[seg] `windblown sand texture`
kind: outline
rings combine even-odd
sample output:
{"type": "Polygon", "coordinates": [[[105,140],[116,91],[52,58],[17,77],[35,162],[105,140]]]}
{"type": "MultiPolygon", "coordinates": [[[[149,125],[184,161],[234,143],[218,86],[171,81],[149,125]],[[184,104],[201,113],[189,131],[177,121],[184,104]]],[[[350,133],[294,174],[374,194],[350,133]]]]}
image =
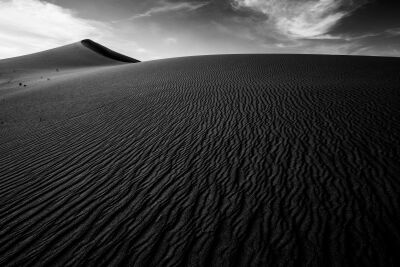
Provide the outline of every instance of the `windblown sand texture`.
{"type": "Polygon", "coordinates": [[[134,59],[113,58],[100,47],[87,41],[36,54],[0,61],[0,266],[399,266],[400,252],[400,59],[375,57],[298,55],[231,55],[178,58],[136,63],[134,59]]]}

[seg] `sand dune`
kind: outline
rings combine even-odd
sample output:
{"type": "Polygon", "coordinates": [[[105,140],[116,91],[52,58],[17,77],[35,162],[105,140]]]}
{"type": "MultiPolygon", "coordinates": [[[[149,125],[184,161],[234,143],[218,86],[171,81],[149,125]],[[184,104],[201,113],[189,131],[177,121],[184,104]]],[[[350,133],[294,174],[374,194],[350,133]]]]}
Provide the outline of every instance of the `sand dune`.
{"type": "Polygon", "coordinates": [[[0,108],[0,266],[267,266],[396,266],[400,259],[400,179],[400,59],[373,57],[292,55],[232,55],[179,58],[129,64],[119,63],[78,44],[50,51],[55,63],[42,54],[0,61],[2,76],[8,65],[47,70],[61,64],[70,71],[45,83],[35,83],[19,94],[3,93],[0,108]]]}
{"type": "Polygon", "coordinates": [[[12,70],[22,70],[37,71],[45,69],[46,70],[53,70],[57,68],[62,68],[66,69],[70,68],[87,67],[111,65],[121,64],[125,62],[138,62],[138,61],[108,49],[90,40],[83,40],[83,41],[49,50],[29,55],[14,58],[6,59],[0,61],[0,69],[2,72],[12,70]]]}
{"type": "Polygon", "coordinates": [[[23,89],[25,91],[30,88],[23,88],[39,84],[40,87],[44,86],[55,77],[62,77],[67,74],[84,72],[87,70],[93,71],[94,67],[102,67],[119,65],[128,63],[135,63],[139,61],[113,51],[90,40],[84,40],[76,43],[38,53],[20,57],[7,59],[0,61],[0,97],[11,92],[14,93],[23,89]],[[14,89],[19,86],[19,90],[14,89]]]}

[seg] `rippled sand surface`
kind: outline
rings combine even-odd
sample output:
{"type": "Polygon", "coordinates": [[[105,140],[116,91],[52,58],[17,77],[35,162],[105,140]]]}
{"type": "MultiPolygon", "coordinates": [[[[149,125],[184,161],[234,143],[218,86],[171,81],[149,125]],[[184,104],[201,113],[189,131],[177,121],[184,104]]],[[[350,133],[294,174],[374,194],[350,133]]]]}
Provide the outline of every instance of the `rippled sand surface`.
{"type": "MultiPolygon", "coordinates": [[[[13,94],[11,84],[0,97],[0,266],[309,266],[397,266],[400,254],[400,59],[371,57],[292,55],[226,55],[170,59],[130,64],[111,64],[62,69],[45,82],[30,73],[27,87],[13,94]]],[[[48,69],[39,74],[51,77],[48,69]]],[[[18,70],[12,79],[18,80],[18,70]]]]}

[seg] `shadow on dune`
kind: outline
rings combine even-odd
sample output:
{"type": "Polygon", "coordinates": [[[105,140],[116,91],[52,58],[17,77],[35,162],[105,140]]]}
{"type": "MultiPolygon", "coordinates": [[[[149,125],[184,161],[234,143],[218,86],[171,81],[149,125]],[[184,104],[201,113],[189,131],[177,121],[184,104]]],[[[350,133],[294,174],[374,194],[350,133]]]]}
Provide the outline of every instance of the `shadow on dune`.
{"type": "Polygon", "coordinates": [[[140,62],[140,61],[121,54],[111,50],[89,39],[85,39],[80,42],[86,47],[106,57],[119,61],[130,63],[136,63],[140,62]]]}

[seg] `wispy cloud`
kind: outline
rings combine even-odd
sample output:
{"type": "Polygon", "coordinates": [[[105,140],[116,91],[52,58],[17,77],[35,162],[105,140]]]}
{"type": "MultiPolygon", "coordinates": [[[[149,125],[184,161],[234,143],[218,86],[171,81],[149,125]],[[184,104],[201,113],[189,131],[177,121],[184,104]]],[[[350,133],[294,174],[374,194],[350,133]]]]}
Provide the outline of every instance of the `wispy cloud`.
{"type": "Polygon", "coordinates": [[[232,5],[237,9],[245,8],[266,14],[268,26],[273,26],[278,33],[291,39],[314,38],[325,34],[343,18],[347,16],[357,8],[364,4],[367,1],[359,1],[357,5],[352,2],[354,1],[336,0],[302,0],[297,1],[287,0],[233,0],[232,5]]]}
{"type": "Polygon", "coordinates": [[[165,39],[164,38],[164,43],[168,45],[173,45],[177,43],[179,41],[175,38],[173,37],[169,37],[165,39]]]}
{"type": "Polygon", "coordinates": [[[99,28],[106,28],[104,24],[80,18],[76,16],[69,10],[48,2],[36,0],[0,0],[0,58],[10,57],[39,51],[77,41],[81,39],[97,37],[100,31],[99,28]]]}
{"type": "Polygon", "coordinates": [[[400,34],[400,28],[391,28],[393,29],[389,29],[385,31],[387,34],[394,36],[399,36],[400,34]]]}
{"type": "Polygon", "coordinates": [[[156,14],[171,12],[178,11],[193,11],[203,7],[209,4],[211,2],[202,2],[198,3],[188,2],[169,2],[165,0],[161,1],[160,1],[159,5],[151,8],[145,12],[140,14],[137,14],[129,18],[131,20],[144,17],[148,17],[152,16],[156,14]]]}

